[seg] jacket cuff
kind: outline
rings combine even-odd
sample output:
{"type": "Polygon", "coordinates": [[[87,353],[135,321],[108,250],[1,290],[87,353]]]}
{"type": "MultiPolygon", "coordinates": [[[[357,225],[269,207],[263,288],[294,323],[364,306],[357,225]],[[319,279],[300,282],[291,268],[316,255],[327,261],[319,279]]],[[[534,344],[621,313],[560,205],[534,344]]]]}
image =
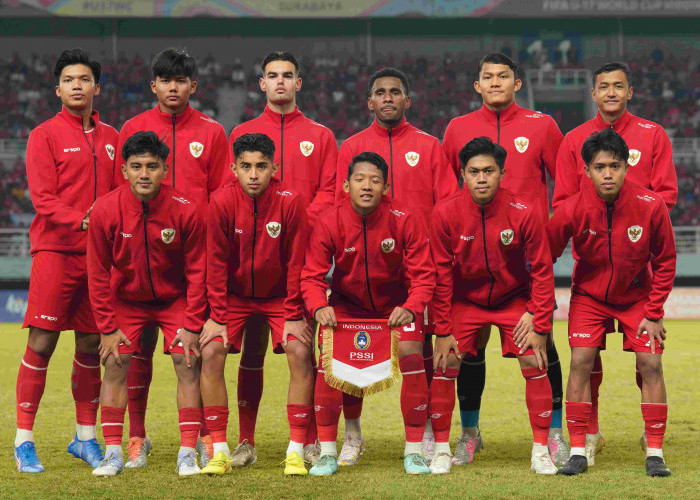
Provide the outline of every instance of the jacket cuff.
{"type": "Polygon", "coordinates": [[[118,331],[118,328],[115,328],[115,329],[109,332],[104,332],[100,334],[107,336],[112,335],[118,331]]]}
{"type": "Polygon", "coordinates": [[[212,317],[209,318],[215,323],[222,326],[227,326],[227,323],[217,321],[217,320],[212,317]]]}

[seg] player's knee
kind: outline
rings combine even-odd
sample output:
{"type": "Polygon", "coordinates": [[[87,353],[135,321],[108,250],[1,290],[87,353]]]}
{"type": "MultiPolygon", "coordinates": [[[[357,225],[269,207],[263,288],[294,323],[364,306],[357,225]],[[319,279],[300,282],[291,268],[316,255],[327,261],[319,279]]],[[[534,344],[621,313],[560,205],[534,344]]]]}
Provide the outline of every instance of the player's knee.
{"type": "Polygon", "coordinates": [[[56,347],[60,333],[60,332],[45,330],[34,327],[30,327],[29,332],[27,345],[35,352],[40,355],[47,357],[52,355],[56,347]]]}
{"type": "Polygon", "coordinates": [[[422,355],[423,353],[423,347],[424,343],[419,341],[400,341],[399,344],[399,359],[403,358],[409,355],[417,354],[422,355]]]}
{"type": "Polygon", "coordinates": [[[75,334],[76,351],[78,352],[91,354],[99,352],[100,338],[100,333],[85,333],[76,331],[75,334]]]}
{"type": "Polygon", "coordinates": [[[304,345],[301,341],[296,340],[292,340],[287,343],[285,350],[290,365],[294,365],[300,369],[311,369],[311,353],[308,347],[304,345]]]}
{"type": "Polygon", "coordinates": [[[452,370],[459,370],[461,362],[460,361],[456,356],[454,353],[450,353],[447,358],[447,369],[452,370]]]}
{"type": "Polygon", "coordinates": [[[637,368],[643,379],[647,380],[652,379],[657,379],[663,375],[661,355],[657,355],[637,356],[637,368]]]}
{"type": "Polygon", "coordinates": [[[572,352],[570,368],[570,373],[581,377],[590,375],[597,354],[597,350],[589,353],[590,349],[583,350],[579,348],[574,348],[572,352]]]}

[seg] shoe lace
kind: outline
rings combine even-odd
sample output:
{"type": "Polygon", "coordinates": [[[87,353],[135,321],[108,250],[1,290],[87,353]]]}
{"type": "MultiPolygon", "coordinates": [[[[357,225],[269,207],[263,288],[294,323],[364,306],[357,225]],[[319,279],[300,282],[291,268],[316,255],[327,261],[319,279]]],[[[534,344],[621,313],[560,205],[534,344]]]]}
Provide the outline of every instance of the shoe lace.
{"type": "Polygon", "coordinates": [[[19,447],[19,451],[18,455],[20,455],[23,462],[27,465],[37,465],[40,463],[35,448],[34,443],[30,442],[26,442],[19,447]]]}
{"type": "Polygon", "coordinates": [[[136,437],[132,437],[129,441],[127,448],[127,454],[132,462],[133,461],[137,460],[140,456],[143,445],[143,438],[136,437]]]}
{"type": "Polygon", "coordinates": [[[331,457],[329,455],[325,455],[321,457],[316,463],[317,466],[324,466],[329,465],[331,461],[331,457]]]}
{"type": "Polygon", "coordinates": [[[196,464],[195,456],[193,453],[189,453],[185,455],[178,458],[178,467],[183,463],[188,466],[195,466],[196,464]]]}
{"type": "Polygon", "coordinates": [[[420,466],[424,466],[425,464],[425,458],[420,455],[416,453],[411,455],[411,463],[414,465],[420,466]]]}
{"type": "Polygon", "coordinates": [[[283,460],[282,464],[302,467],[310,462],[305,460],[300,456],[298,454],[292,453],[283,460]]]}
{"type": "Polygon", "coordinates": [[[351,437],[345,439],[339,458],[344,459],[353,459],[359,456],[362,442],[363,440],[351,437]]]}
{"type": "Polygon", "coordinates": [[[105,450],[105,446],[99,443],[93,437],[93,439],[86,441],[85,445],[84,445],[87,450],[88,457],[91,457],[97,455],[103,458],[105,450]]]}

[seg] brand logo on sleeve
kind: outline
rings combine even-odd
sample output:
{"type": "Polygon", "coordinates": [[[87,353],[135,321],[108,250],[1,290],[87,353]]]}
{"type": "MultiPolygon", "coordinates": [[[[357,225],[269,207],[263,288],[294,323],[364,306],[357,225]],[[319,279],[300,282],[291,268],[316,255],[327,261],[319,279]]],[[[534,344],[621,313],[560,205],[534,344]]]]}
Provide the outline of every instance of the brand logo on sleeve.
{"type": "Polygon", "coordinates": [[[309,141],[303,141],[299,143],[301,153],[305,156],[307,157],[311,155],[314,149],[314,144],[309,141]]]}
{"type": "Polygon", "coordinates": [[[272,238],[276,238],[280,235],[281,229],[281,224],[277,222],[270,222],[266,225],[266,229],[268,233],[272,238]]]}
{"type": "Polygon", "coordinates": [[[634,166],[639,162],[642,153],[638,150],[634,149],[630,149],[629,152],[628,163],[630,166],[634,166]]]}
{"type": "Polygon", "coordinates": [[[80,151],[80,147],[76,147],[72,148],[64,148],[63,152],[78,152],[80,151]]]}
{"type": "Polygon", "coordinates": [[[518,152],[523,153],[528,149],[529,143],[529,139],[526,137],[522,136],[514,139],[514,143],[516,148],[518,152]]]}
{"type": "Polygon", "coordinates": [[[202,153],[204,148],[203,144],[202,144],[198,142],[191,142],[189,145],[190,151],[192,155],[195,159],[200,157],[202,153]]]}
{"type": "Polygon", "coordinates": [[[387,238],[381,242],[381,248],[384,253],[389,253],[393,251],[395,246],[395,240],[391,238],[387,238]]]}
{"type": "Polygon", "coordinates": [[[627,231],[629,239],[633,242],[637,242],[641,237],[643,232],[643,228],[637,225],[636,225],[629,227],[627,231]]]}
{"type": "Polygon", "coordinates": [[[405,154],[405,158],[408,164],[412,167],[416,166],[418,164],[420,157],[419,153],[413,152],[412,151],[405,154]]]}
{"type": "Polygon", "coordinates": [[[106,151],[108,155],[111,160],[114,160],[115,156],[115,150],[114,146],[110,144],[106,144],[105,147],[106,151]]]}
{"type": "Polygon", "coordinates": [[[507,230],[503,230],[500,234],[501,240],[504,245],[510,245],[513,240],[514,235],[514,231],[511,229],[505,229],[507,230]]]}
{"type": "Polygon", "coordinates": [[[162,241],[166,244],[170,244],[173,240],[177,231],[173,228],[166,228],[161,231],[161,235],[162,241]]]}
{"type": "Polygon", "coordinates": [[[469,241],[474,240],[474,236],[468,236],[460,235],[460,239],[465,241],[469,241]]]}

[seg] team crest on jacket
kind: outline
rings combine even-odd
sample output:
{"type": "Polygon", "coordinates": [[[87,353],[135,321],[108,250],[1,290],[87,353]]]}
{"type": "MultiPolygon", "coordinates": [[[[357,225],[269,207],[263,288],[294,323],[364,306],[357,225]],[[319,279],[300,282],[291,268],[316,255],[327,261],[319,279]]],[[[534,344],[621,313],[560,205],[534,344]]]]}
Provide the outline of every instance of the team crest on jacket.
{"type": "Polygon", "coordinates": [[[417,153],[412,151],[405,154],[405,158],[408,164],[412,167],[416,166],[418,164],[420,157],[419,153],[417,153]]]}
{"type": "Polygon", "coordinates": [[[641,152],[638,150],[634,149],[630,149],[629,152],[628,160],[628,164],[631,166],[635,166],[639,161],[641,157],[641,152]]]}
{"type": "Polygon", "coordinates": [[[384,253],[389,253],[393,251],[395,246],[395,240],[391,238],[386,238],[388,239],[384,239],[381,243],[381,248],[384,253]]]}
{"type": "Polygon", "coordinates": [[[201,143],[197,142],[191,142],[189,145],[190,151],[193,156],[193,157],[197,158],[201,156],[204,147],[201,143]]]}
{"type": "Polygon", "coordinates": [[[368,333],[369,332],[363,331],[358,331],[354,338],[354,345],[357,349],[361,350],[365,350],[369,348],[371,340],[371,338],[368,333]]]}
{"type": "Polygon", "coordinates": [[[510,245],[513,239],[514,233],[512,229],[507,229],[502,231],[501,231],[500,235],[502,243],[505,245],[510,245]]]}
{"type": "Polygon", "coordinates": [[[312,142],[308,141],[303,141],[299,143],[300,149],[302,154],[307,157],[311,155],[314,149],[314,145],[312,142]]]}
{"type": "Polygon", "coordinates": [[[280,235],[281,229],[281,224],[273,221],[268,223],[267,222],[266,229],[268,233],[272,238],[276,238],[280,235]]]}
{"type": "Polygon", "coordinates": [[[636,225],[629,227],[627,231],[629,239],[633,242],[637,242],[640,239],[643,232],[643,228],[637,225],[636,225]]]}
{"type": "Polygon", "coordinates": [[[166,244],[170,244],[173,240],[177,231],[173,228],[166,228],[161,231],[161,235],[162,241],[166,244]]]}
{"type": "Polygon", "coordinates": [[[528,149],[529,143],[529,139],[526,137],[522,136],[514,139],[514,143],[516,148],[518,152],[523,153],[528,149]]]}
{"type": "Polygon", "coordinates": [[[110,160],[114,160],[115,156],[115,150],[114,146],[110,144],[106,144],[105,147],[107,153],[110,159],[110,160]]]}

